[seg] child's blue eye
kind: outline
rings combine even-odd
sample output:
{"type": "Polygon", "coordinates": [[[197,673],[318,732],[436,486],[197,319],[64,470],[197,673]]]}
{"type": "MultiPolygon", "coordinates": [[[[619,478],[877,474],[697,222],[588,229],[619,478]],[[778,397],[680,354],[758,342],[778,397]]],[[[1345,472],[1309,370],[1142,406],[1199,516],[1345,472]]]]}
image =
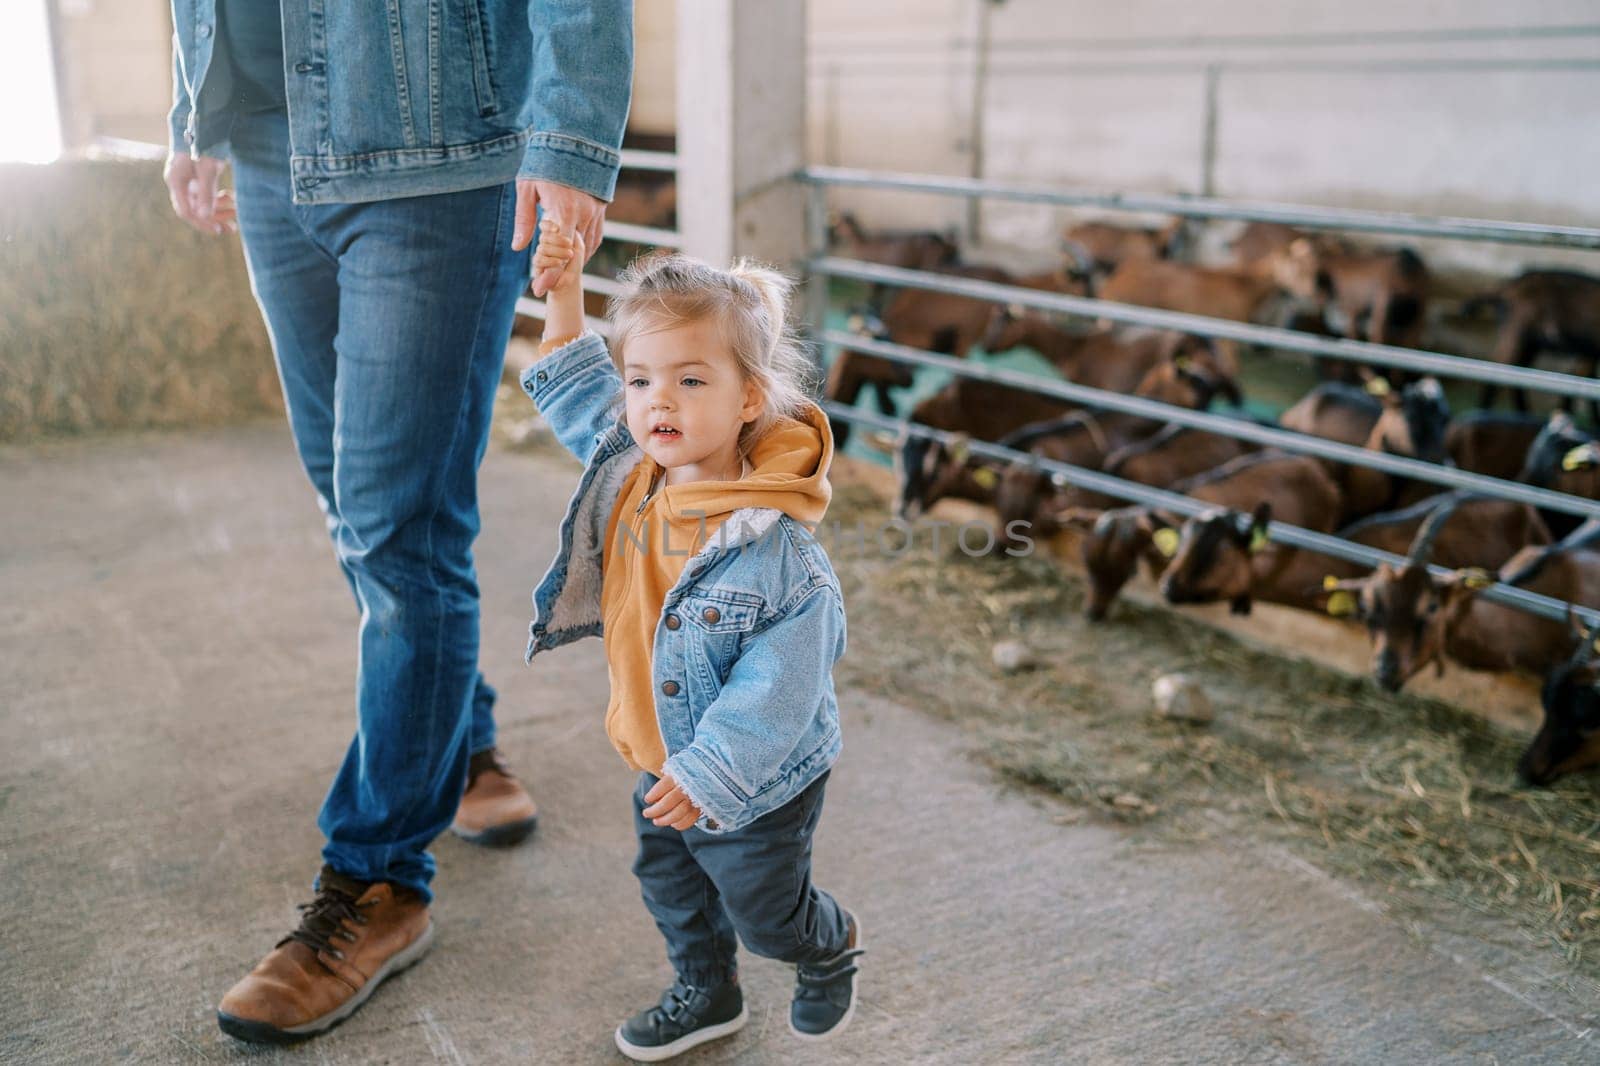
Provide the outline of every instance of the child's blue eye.
{"type": "Polygon", "coordinates": [[[684,384],[704,384],[704,382],[700,379],[692,377],[687,377],[682,379],[684,384]]]}
{"type": "Polygon", "coordinates": [[[647,379],[636,377],[629,380],[628,383],[631,386],[638,386],[642,383],[647,384],[647,379]]]}

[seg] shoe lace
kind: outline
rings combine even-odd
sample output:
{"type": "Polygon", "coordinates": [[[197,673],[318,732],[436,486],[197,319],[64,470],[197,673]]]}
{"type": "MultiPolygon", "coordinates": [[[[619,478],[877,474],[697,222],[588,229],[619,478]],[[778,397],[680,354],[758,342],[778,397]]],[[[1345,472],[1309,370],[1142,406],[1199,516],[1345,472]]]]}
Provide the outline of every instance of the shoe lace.
{"type": "Polygon", "coordinates": [[[859,968],[853,960],[865,953],[866,948],[854,948],[842,952],[818,964],[799,964],[796,969],[797,983],[797,997],[805,999],[825,998],[829,990],[839,982],[858,972],[859,968]]]}
{"type": "Polygon", "coordinates": [[[490,748],[473,754],[469,760],[467,786],[469,790],[483,772],[492,770],[507,777],[513,777],[508,764],[497,748],[490,748]]]}
{"type": "Polygon", "coordinates": [[[300,926],[279,942],[279,946],[292,941],[300,942],[318,953],[324,952],[341,961],[346,957],[344,951],[334,944],[335,940],[354,942],[359,936],[345,925],[346,921],[363,927],[369,923],[363,911],[377,901],[373,900],[363,903],[346,893],[330,887],[321,889],[311,902],[299,904],[298,909],[302,914],[300,926]]]}

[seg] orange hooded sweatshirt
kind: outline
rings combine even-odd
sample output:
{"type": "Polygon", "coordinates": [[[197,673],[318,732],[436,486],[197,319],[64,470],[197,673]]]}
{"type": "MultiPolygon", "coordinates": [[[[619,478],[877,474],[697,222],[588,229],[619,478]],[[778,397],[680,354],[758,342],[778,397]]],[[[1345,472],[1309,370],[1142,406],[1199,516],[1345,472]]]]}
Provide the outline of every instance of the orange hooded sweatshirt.
{"type": "Polygon", "coordinates": [[[666,594],[676,584],[688,559],[712,538],[730,513],[745,507],[772,507],[813,526],[821,521],[832,496],[827,476],[833,456],[833,439],[826,414],[815,403],[808,403],[800,419],[781,419],[755,443],[747,460],[746,472],[738,481],[702,481],[663,486],[655,484],[664,468],[646,454],[624,481],[607,523],[601,597],[604,642],[610,681],[610,699],[604,721],[609,738],[630,768],[659,775],[667,756],[656,716],[652,678],[652,649],[666,594]],[[633,531],[618,530],[623,521],[633,531]],[[651,485],[657,489],[646,501],[651,485]]]}

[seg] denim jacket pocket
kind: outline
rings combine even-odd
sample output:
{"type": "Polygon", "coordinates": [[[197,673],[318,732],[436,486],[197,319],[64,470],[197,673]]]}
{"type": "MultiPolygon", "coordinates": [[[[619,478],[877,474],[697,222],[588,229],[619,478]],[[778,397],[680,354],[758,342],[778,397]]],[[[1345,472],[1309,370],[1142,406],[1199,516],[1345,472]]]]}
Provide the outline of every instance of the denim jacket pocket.
{"type": "Polygon", "coordinates": [[[493,65],[493,43],[491,35],[491,24],[482,10],[483,0],[460,0],[463,7],[471,61],[475,99],[480,117],[492,117],[501,110],[496,90],[493,65]]]}
{"type": "Polygon", "coordinates": [[[675,610],[692,625],[699,636],[706,660],[714,675],[713,679],[719,687],[738,656],[745,635],[757,626],[764,603],[760,597],[751,593],[713,589],[690,593],[680,600],[675,610]]]}

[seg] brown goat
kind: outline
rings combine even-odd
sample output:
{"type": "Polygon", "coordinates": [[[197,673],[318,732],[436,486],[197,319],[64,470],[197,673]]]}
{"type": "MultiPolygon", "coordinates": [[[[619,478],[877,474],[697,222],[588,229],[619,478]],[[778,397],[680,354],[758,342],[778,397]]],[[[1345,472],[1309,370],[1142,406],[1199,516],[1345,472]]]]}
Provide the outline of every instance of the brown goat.
{"type": "MultiPolygon", "coordinates": [[[[1585,376],[1593,375],[1600,360],[1600,278],[1572,271],[1538,270],[1525,272],[1493,293],[1470,300],[1466,307],[1489,305],[1496,307],[1499,318],[1498,337],[1488,358],[1501,364],[1528,367],[1543,351],[1564,351],[1578,356],[1586,363],[1585,376]]],[[[1500,387],[1485,383],[1480,396],[1480,408],[1492,407],[1500,387]]],[[[1512,394],[1516,410],[1527,411],[1526,391],[1517,388],[1512,394]]],[[[1591,402],[1591,418],[1600,422],[1600,404],[1591,402]]],[[[1563,408],[1570,410],[1571,398],[1563,398],[1563,408]]]]}
{"type": "MultiPolygon", "coordinates": [[[[1228,523],[1216,525],[1215,533],[1232,534],[1249,525],[1242,514],[1268,499],[1282,500],[1286,513],[1330,527],[1332,519],[1320,513],[1337,505],[1338,490],[1317,461],[1276,451],[1264,451],[1244,455],[1203,473],[1171,484],[1168,489],[1216,505],[1213,515],[1229,515],[1228,523]]],[[[1153,576],[1161,575],[1180,548],[1182,536],[1167,515],[1142,507],[1126,507],[1102,512],[1076,507],[1059,516],[1063,524],[1082,531],[1080,548],[1091,586],[1087,610],[1090,620],[1101,620],[1142,559],[1153,576]]],[[[1280,547],[1257,544],[1256,548],[1270,547],[1274,561],[1282,561],[1280,547]]],[[[1249,593],[1249,581],[1241,581],[1242,592],[1249,593]]],[[[1247,539],[1242,549],[1249,556],[1251,543],[1247,539]]]]}
{"type": "MultiPolygon", "coordinates": [[[[1101,468],[1103,473],[1136,483],[1157,487],[1165,487],[1215,468],[1237,457],[1258,450],[1259,445],[1219,433],[1170,424],[1156,434],[1126,445],[1107,456],[1101,468]]],[[[1120,505],[1117,498],[1076,486],[1067,496],[1068,507],[1091,509],[1114,508],[1120,505]]]]}
{"type": "Polygon", "coordinates": [[[1413,348],[1421,346],[1431,279],[1423,261],[1410,249],[1367,251],[1332,247],[1328,243],[1303,239],[1292,242],[1274,275],[1295,296],[1319,303],[1336,331],[1349,338],[1413,348]]]}
{"type": "MultiPolygon", "coordinates": [[[[1578,429],[1568,414],[1559,411],[1553,413],[1527,450],[1522,468],[1515,477],[1531,485],[1590,499],[1600,499],[1600,469],[1592,459],[1594,440],[1589,434],[1578,429]]],[[[1557,536],[1564,536],[1576,529],[1581,520],[1564,512],[1546,511],[1544,517],[1557,536]]]]}
{"type": "Polygon", "coordinates": [[[1233,257],[1233,265],[1238,270],[1255,274],[1268,280],[1276,280],[1277,261],[1288,254],[1290,247],[1297,241],[1304,239],[1316,241],[1308,232],[1280,222],[1249,222],[1228,244],[1233,257]]]}
{"type": "Polygon", "coordinates": [[[868,231],[851,212],[840,212],[831,219],[830,236],[839,252],[848,257],[907,269],[928,270],[954,264],[960,251],[951,236],[931,231],[886,230],[868,231]]]}
{"type": "Polygon", "coordinates": [[[1104,327],[1086,334],[1065,331],[1039,315],[1013,307],[995,307],[981,345],[989,353],[1005,352],[1018,347],[1030,348],[1052,364],[1063,377],[1078,384],[1123,393],[1133,392],[1151,368],[1184,352],[1197,352],[1208,344],[1203,339],[1169,331],[1104,327]]]}
{"type": "Polygon", "coordinates": [[[1600,554],[1586,547],[1600,531],[1600,522],[1555,545],[1529,546],[1517,551],[1492,578],[1487,570],[1462,569],[1440,579],[1427,570],[1437,532],[1450,515],[1441,507],[1420,528],[1404,565],[1397,568],[1383,563],[1368,577],[1328,583],[1325,608],[1332,614],[1353,614],[1366,624],[1373,647],[1374,676],[1381,686],[1393,692],[1431,662],[1442,675],[1446,656],[1472,668],[1497,670],[1520,669],[1543,674],[1572,654],[1571,632],[1562,624],[1481,599],[1475,593],[1496,581],[1590,607],[1600,605],[1600,554]]]}
{"type": "Polygon", "coordinates": [[[1158,259],[1167,257],[1182,232],[1183,219],[1175,219],[1161,228],[1137,228],[1098,222],[1079,223],[1068,227],[1062,232],[1062,248],[1080,272],[1106,274],[1116,269],[1121,263],[1136,259],[1158,259]]]}
{"type": "MultiPolygon", "coordinates": [[[[1028,451],[1032,456],[1091,469],[1099,468],[1111,452],[1159,431],[1164,424],[1156,420],[1123,412],[1095,412],[1081,410],[1047,421],[1028,425],[999,440],[1000,445],[1028,451]]],[[[1199,354],[1180,355],[1151,369],[1135,391],[1138,396],[1190,409],[1205,409],[1219,392],[1238,402],[1237,386],[1220,368],[1214,353],[1204,350],[1199,354]]],[[[1066,485],[1031,464],[981,464],[1000,467],[994,500],[1001,530],[1009,530],[1013,521],[1030,521],[1045,535],[1060,528],[1054,513],[1060,509],[1057,491],[1066,485]]]]}
{"type": "MultiPolygon", "coordinates": [[[[1278,423],[1284,428],[1375,451],[1437,463],[1445,459],[1445,438],[1450,419],[1448,404],[1436,379],[1425,378],[1397,390],[1377,379],[1368,387],[1380,390],[1379,397],[1344,383],[1329,382],[1319,385],[1281,415],[1278,423]]],[[[1366,467],[1324,460],[1329,472],[1340,486],[1344,508],[1340,522],[1349,522],[1373,513],[1403,506],[1439,491],[1430,483],[1417,482],[1366,467]]]]}
{"type": "Polygon", "coordinates": [[[1565,774],[1600,764],[1600,668],[1596,662],[1597,645],[1600,641],[1600,626],[1583,631],[1573,625],[1573,635],[1577,648],[1567,661],[1555,667],[1545,679],[1541,693],[1544,717],[1540,730],[1519,761],[1518,772],[1522,780],[1535,785],[1548,785],[1565,774]]]}
{"type": "MultiPolygon", "coordinates": [[[[993,304],[986,300],[921,289],[905,288],[894,294],[880,320],[866,323],[875,338],[964,359],[986,330],[993,304]]],[[[887,389],[909,387],[913,380],[913,365],[846,348],[838,352],[829,368],[823,395],[842,404],[853,404],[863,388],[874,388],[880,411],[891,416],[896,411],[887,389]]],[[[936,273],[1050,291],[1071,291],[1081,284],[1057,270],[1016,278],[1001,269],[983,266],[937,267],[936,273]]],[[[842,421],[834,427],[836,448],[842,448],[850,433],[849,426],[842,421]]]]}
{"type": "Polygon", "coordinates": [[[1529,450],[1545,426],[1544,420],[1527,414],[1495,411],[1471,411],[1450,422],[1445,439],[1445,449],[1453,463],[1460,469],[1506,480],[1516,480],[1521,475],[1529,450]]]}
{"type": "MultiPolygon", "coordinates": [[[[1257,451],[1169,486],[1170,490],[1217,505],[1211,515],[1227,515],[1227,521],[1216,523],[1206,538],[1230,539],[1252,525],[1242,512],[1251,511],[1268,498],[1282,501],[1286,513],[1331,528],[1331,516],[1321,512],[1338,508],[1339,491],[1317,461],[1276,451],[1257,451]]],[[[1112,512],[1078,508],[1060,515],[1062,523],[1083,532],[1080,548],[1090,583],[1088,616],[1096,622],[1103,617],[1143,559],[1152,576],[1162,575],[1181,547],[1182,537],[1170,517],[1143,507],[1119,507],[1112,512]]],[[[1239,573],[1227,599],[1235,600],[1235,610],[1246,608],[1251,594],[1250,567],[1267,559],[1249,559],[1250,566],[1239,573]]],[[[1293,562],[1279,546],[1268,546],[1246,538],[1241,549],[1247,558],[1270,548],[1272,562],[1293,562]]]]}
{"type": "Polygon", "coordinates": [[[1126,261],[1114,271],[1101,288],[1100,297],[1110,301],[1153,307],[1245,322],[1253,321],[1262,307],[1280,287],[1276,281],[1244,271],[1201,267],[1165,260],[1135,259],[1126,261]]]}
{"type": "MultiPolygon", "coordinates": [[[[1028,390],[959,375],[937,392],[920,401],[911,412],[911,421],[984,441],[995,441],[1026,424],[1063,415],[1075,406],[1070,402],[1028,390]]],[[[907,435],[894,451],[898,490],[895,515],[910,522],[945,497],[989,503],[993,496],[996,475],[979,473],[970,463],[961,439],[947,446],[935,439],[907,435]]]]}
{"type": "Polygon", "coordinates": [[[1216,503],[1217,507],[1184,520],[1173,547],[1169,533],[1164,548],[1172,545],[1171,559],[1159,578],[1162,596],[1173,605],[1225,601],[1234,614],[1248,614],[1255,599],[1303,607],[1314,604],[1315,582],[1306,577],[1315,567],[1302,551],[1270,541],[1267,526],[1272,519],[1317,532],[1330,532],[1336,523],[1340,505],[1338,489],[1316,462],[1269,461],[1249,463],[1258,456],[1247,456],[1228,465],[1239,467],[1234,476],[1197,487],[1189,495],[1216,503]]]}

